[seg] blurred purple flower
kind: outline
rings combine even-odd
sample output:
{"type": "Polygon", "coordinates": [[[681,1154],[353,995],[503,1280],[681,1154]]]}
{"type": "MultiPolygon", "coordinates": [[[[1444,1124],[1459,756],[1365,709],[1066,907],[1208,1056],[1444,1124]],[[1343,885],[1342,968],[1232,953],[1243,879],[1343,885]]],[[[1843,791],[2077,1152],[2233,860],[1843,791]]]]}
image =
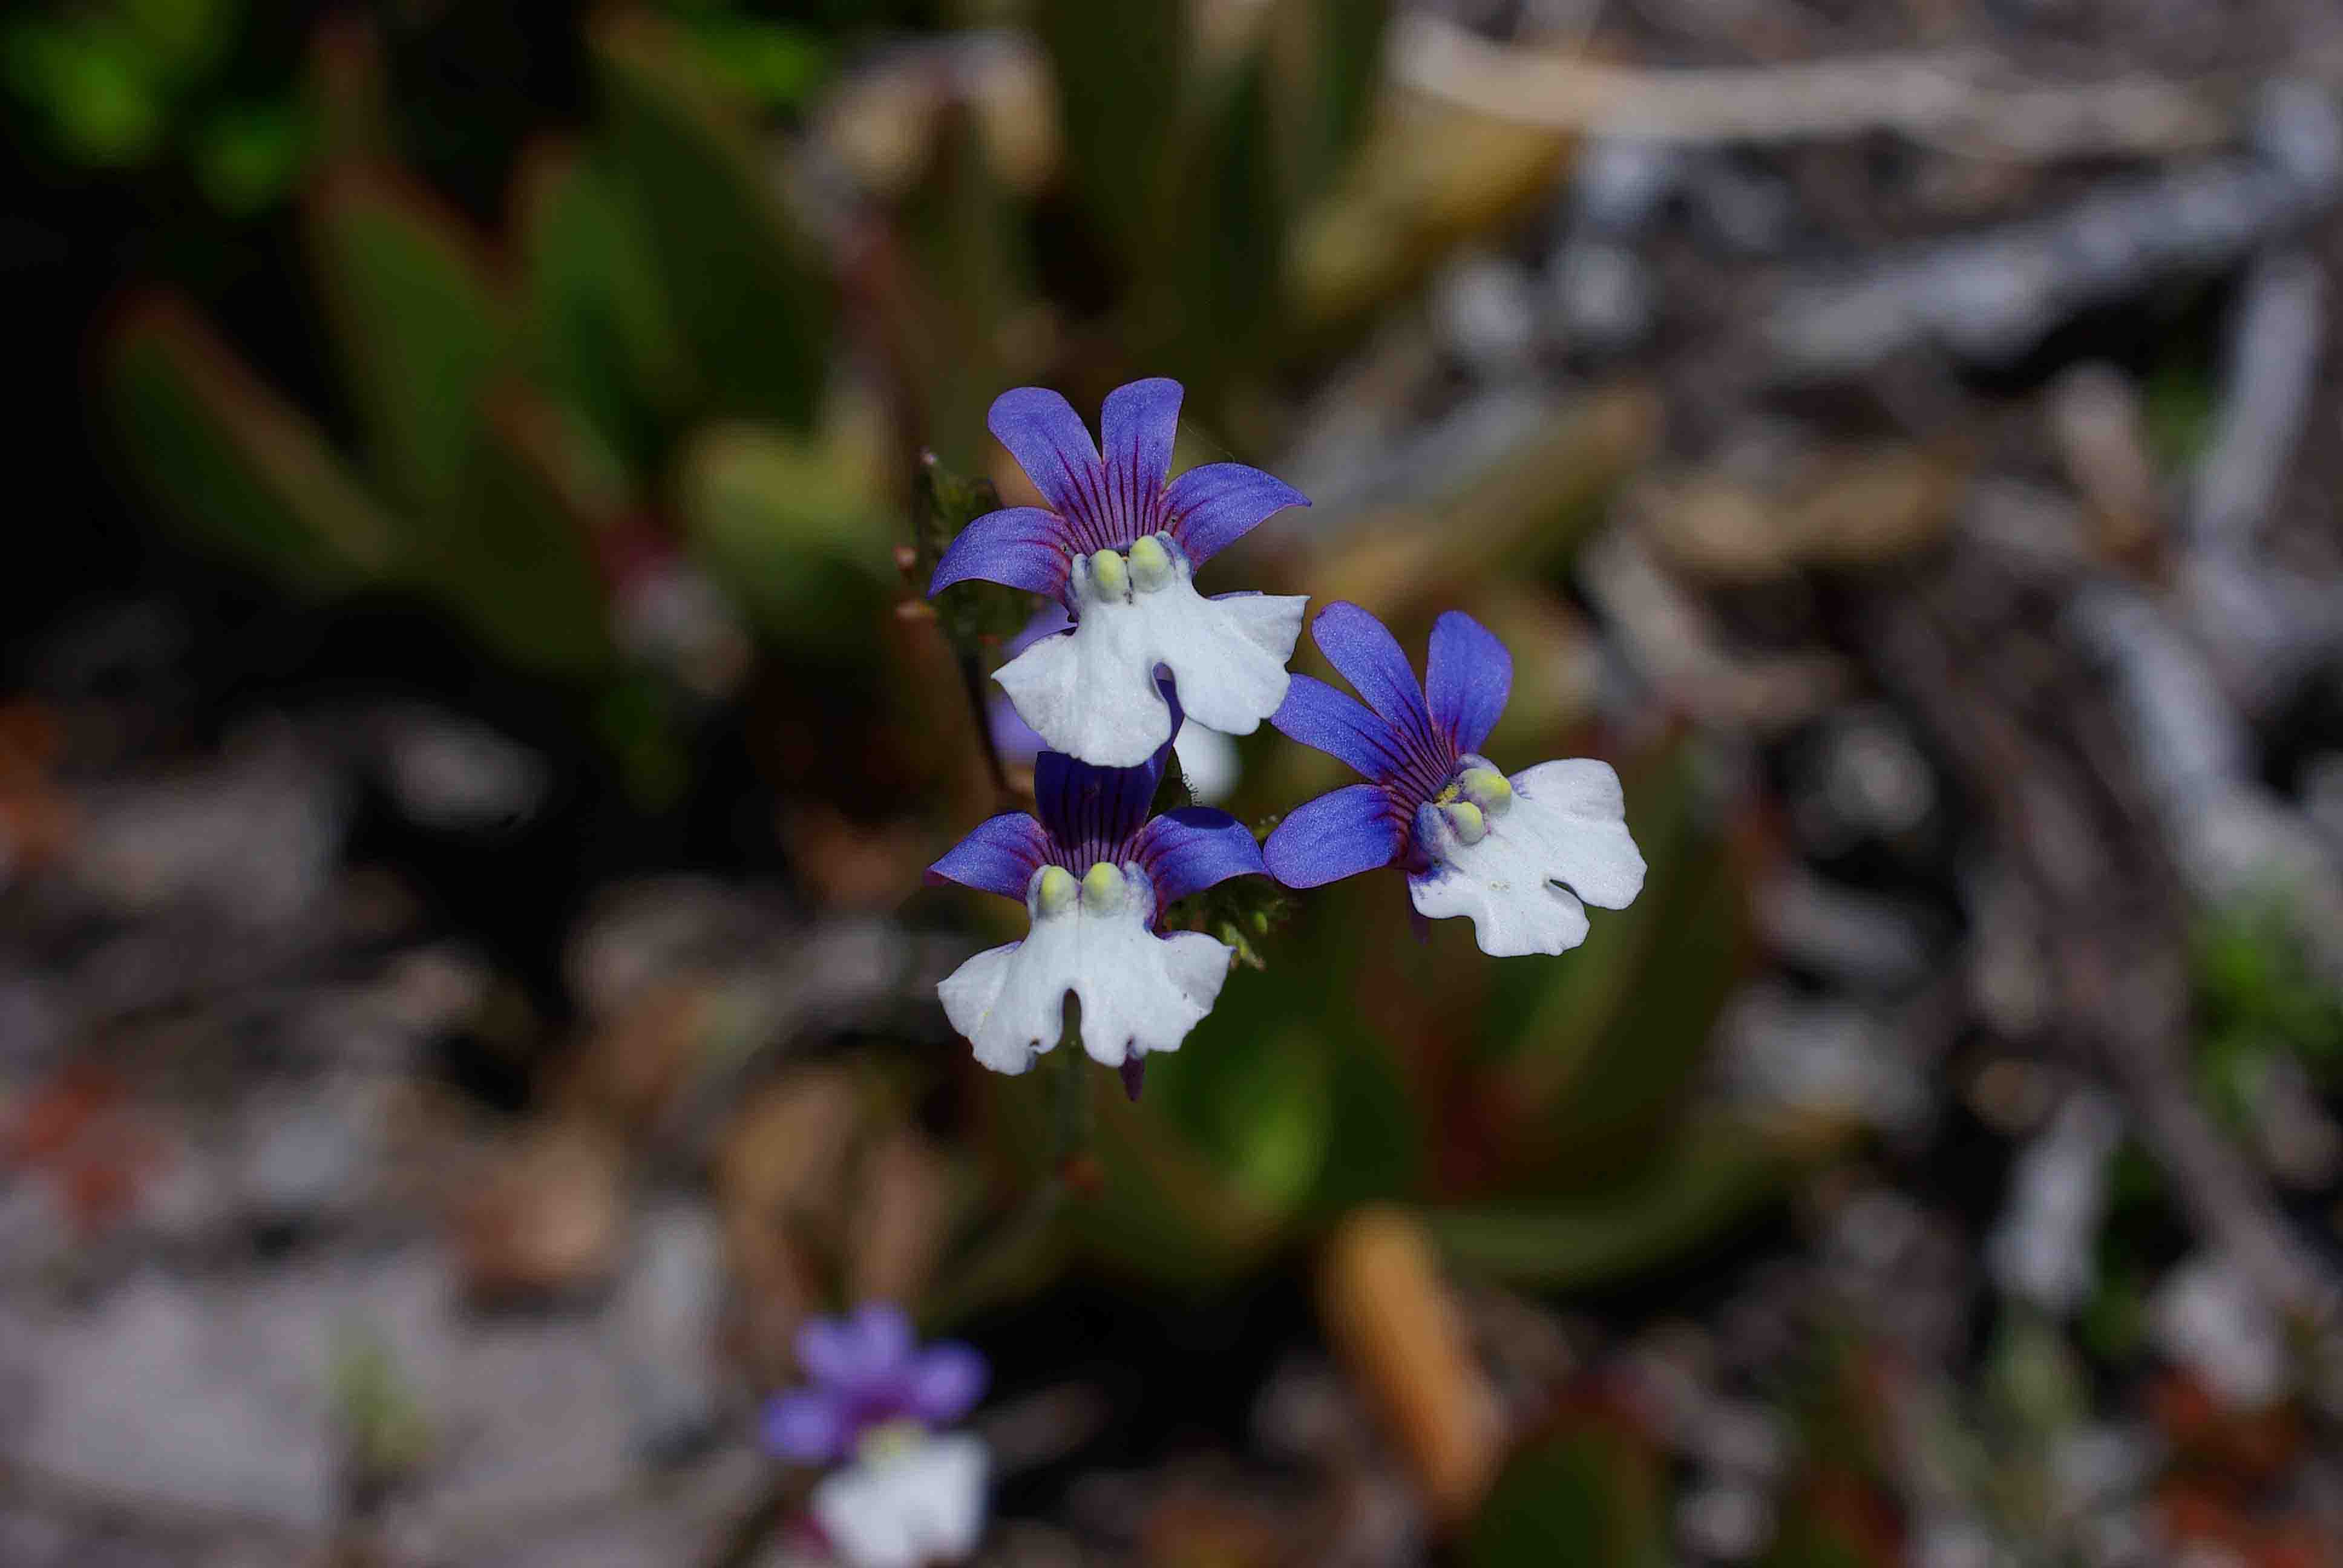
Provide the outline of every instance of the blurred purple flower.
{"type": "Polygon", "coordinates": [[[1178,382],[1156,377],[1122,386],[1106,397],[1101,415],[1104,457],[1068,401],[1044,387],[1014,388],[994,400],[987,422],[1049,504],[1003,508],[972,520],[943,555],[929,593],[976,578],[1058,597],[1073,621],[1065,634],[1040,638],[995,673],[1019,713],[1049,747],[1099,767],[1141,766],[1179,728],[1158,686],[1158,668],[1168,671],[1190,716],[1223,734],[1250,734],[1281,702],[1306,598],[1236,593],[1204,598],[1192,587],[1194,569],[1273,513],[1308,500],[1275,477],[1239,463],[1205,464],[1167,481],[1182,392],[1178,382]]]}
{"type": "Polygon", "coordinates": [[[983,1360],[971,1347],[953,1341],[918,1347],[910,1322],[898,1308],[873,1302],[847,1318],[810,1320],[799,1331],[797,1356],[809,1382],[769,1401],[763,1417],[764,1446],[779,1456],[801,1464],[830,1464],[853,1457],[867,1434],[908,1423],[928,1431],[949,1426],[968,1413],[983,1393],[988,1375],[983,1360]]]}
{"type": "MultiPolygon", "coordinates": [[[[1011,812],[987,819],[928,870],[930,884],[950,881],[1024,901],[1032,923],[1026,939],[975,955],[940,985],[939,991],[952,1026],[970,1040],[980,1063],[1004,1073],[1021,1073],[1058,1042],[1064,996],[1070,991],[1081,998],[1082,1047],[1096,1061],[1124,1069],[1129,1085],[1147,1052],[1174,1050],[1215,1001],[1232,955],[1227,945],[1196,932],[1161,933],[1161,918],[1172,902],[1237,875],[1267,874],[1252,832],[1222,811],[1195,807],[1148,816],[1170,749],[1168,739],[1147,761],[1132,768],[1100,769],[1047,749],[1035,759],[1038,817],[1011,812]]],[[[1176,699],[1166,709],[1178,720],[1176,699]]]]}
{"type": "Polygon", "coordinates": [[[1425,917],[1469,916],[1483,951],[1498,956],[1561,952],[1580,943],[1589,929],[1584,905],[1624,909],[1639,892],[1646,868],[1624,825],[1622,787],[1610,765],[1594,759],[1552,760],[1507,778],[1477,753],[1503,710],[1510,692],[1511,656],[1490,631],[1462,612],[1444,612],[1434,626],[1423,684],[1386,628],[1362,608],[1338,600],[1314,617],[1312,630],[1320,648],[1366,701],[1363,702],[1308,676],[1296,676],[1272,722],[1284,735],[1345,761],[1371,780],[1335,790],[1290,812],[1262,847],[1269,870],[1290,888],[1312,888],[1387,865],[1405,870],[1414,910],[1425,917]]]}

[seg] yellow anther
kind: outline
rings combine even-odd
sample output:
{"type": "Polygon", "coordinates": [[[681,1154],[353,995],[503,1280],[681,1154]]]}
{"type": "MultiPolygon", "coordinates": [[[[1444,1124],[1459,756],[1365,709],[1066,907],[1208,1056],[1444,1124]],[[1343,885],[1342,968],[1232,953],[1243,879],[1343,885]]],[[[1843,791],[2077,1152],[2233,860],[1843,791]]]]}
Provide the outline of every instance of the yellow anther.
{"type": "Polygon", "coordinates": [[[1493,769],[1469,769],[1460,776],[1456,785],[1464,798],[1476,805],[1485,813],[1494,814],[1500,812],[1512,802],[1513,789],[1508,779],[1493,769]]]}
{"type": "Polygon", "coordinates": [[[925,1429],[916,1421],[903,1419],[883,1422],[866,1431],[857,1443],[857,1458],[865,1462],[877,1463],[903,1454],[918,1447],[926,1438],[925,1429]]]}
{"type": "Polygon", "coordinates": [[[1172,558],[1159,538],[1151,534],[1139,539],[1129,549],[1129,566],[1131,581],[1139,590],[1152,592],[1167,585],[1172,579],[1173,570],[1172,558]]]}
{"type": "Polygon", "coordinates": [[[1120,869],[1109,862],[1100,861],[1091,866],[1082,880],[1082,898],[1087,907],[1099,913],[1111,912],[1120,908],[1125,896],[1125,880],[1120,869]]]}
{"type": "Polygon", "coordinates": [[[1460,800],[1442,807],[1442,813],[1460,841],[1467,845],[1478,844],[1485,836],[1488,829],[1482,810],[1471,802],[1460,800]]]}
{"type": "Polygon", "coordinates": [[[1041,916],[1051,916],[1061,913],[1072,906],[1077,895],[1078,886],[1073,876],[1063,868],[1052,865],[1041,869],[1035,897],[1037,913],[1041,916]]]}
{"type": "Polygon", "coordinates": [[[1123,558],[1111,548],[1101,548],[1091,557],[1092,583],[1100,598],[1111,599],[1121,598],[1128,590],[1130,573],[1123,558]]]}

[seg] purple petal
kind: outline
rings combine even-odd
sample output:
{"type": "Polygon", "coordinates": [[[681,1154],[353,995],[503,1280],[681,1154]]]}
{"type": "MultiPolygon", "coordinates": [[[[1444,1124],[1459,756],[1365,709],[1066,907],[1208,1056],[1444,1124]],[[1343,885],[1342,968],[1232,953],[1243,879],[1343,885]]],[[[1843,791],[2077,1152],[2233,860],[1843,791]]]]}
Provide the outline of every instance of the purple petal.
{"type": "Polygon", "coordinates": [[[821,1390],[798,1390],[777,1396],[767,1404],[761,1424],[762,1443],[769,1452],[789,1462],[811,1465],[827,1463],[842,1456],[849,1439],[849,1421],[841,1401],[821,1390]]]}
{"type": "Polygon", "coordinates": [[[1311,504],[1297,489],[1258,469],[1238,463],[1214,463],[1190,469],[1172,481],[1166,493],[1166,508],[1173,519],[1170,531],[1193,563],[1201,564],[1282,508],[1311,504]]]}
{"type": "Polygon", "coordinates": [[[855,1343],[846,1319],[811,1318],[799,1326],[795,1342],[798,1361],[808,1380],[822,1387],[841,1388],[851,1383],[856,1376],[855,1343]]]}
{"type": "Polygon", "coordinates": [[[952,541],[939,562],[927,594],[931,597],[958,581],[978,578],[1041,593],[1056,594],[1065,586],[1069,574],[1069,548],[1059,518],[1041,508],[1008,508],[973,518],[952,541]]]}
{"type": "Polygon", "coordinates": [[[1080,417],[1061,395],[1042,387],[1020,387],[1002,393],[990,406],[987,425],[1055,510],[1070,517],[1085,510],[1099,480],[1099,453],[1080,417]]]}
{"type": "Polygon", "coordinates": [[[811,1318],[799,1326],[795,1343],[798,1361],[809,1382],[822,1390],[844,1390],[851,1387],[860,1376],[859,1346],[849,1320],[833,1318],[811,1318]]]}
{"type": "Polygon", "coordinates": [[[1290,739],[1339,759],[1371,779],[1384,783],[1399,776],[1407,764],[1406,743],[1386,722],[1356,699],[1306,674],[1292,676],[1286,697],[1269,722],[1290,739]]]}
{"type": "Polygon", "coordinates": [[[1145,763],[1124,769],[1099,768],[1054,751],[1042,751],[1035,764],[1035,789],[1041,821],[1057,846],[1082,865],[1115,855],[1124,842],[1146,819],[1162,773],[1168,745],[1145,763]]]}
{"type": "Polygon", "coordinates": [[[861,1377],[872,1383],[881,1383],[900,1377],[908,1368],[916,1343],[913,1327],[908,1316],[893,1303],[874,1301],[859,1308],[848,1322],[861,1377]]]}
{"type": "Polygon", "coordinates": [[[981,823],[926,870],[926,880],[931,887],[947,881],[1021,900],[1032,874],[1046,859],[1049,845],[1042,826],[1031,816],[1021,812],[998,815],[981,823]]]}
{"type": "Polygon", "coordinates": [[[1226,813],[1215,809],[1192,807],[1170,811],[1147,822],[1139,834],[1138,853],[1154,886],[1159,912],[1172,902],[1238,875],[1267,874],[1260,849],[1251,830],[1226,813]]]}
{"type": "Polygon", "coordinates": [[[1430,732],[1430,722],[1420,685],[1400,645],[1380,620],[1360,607],[1347,601],[1336,601],[1322,608],[1313,618],[1311,630],[1318,647],[1365,701],[1385,722],[1403,734],[1430,732]]]}
{"type": "Polygon", "coordinates": [[[1391,864],[1401,849],[1402,835],[1386,793],[1373,784],[1358,784],[1338,789],[1299,807],[1281,822],[1264,846],[1264,861],[1273,876],[1289,888],[1310,889],[1391,864]]]}
{"type": "Polygon", "coordinates": [[[910,1325],[900,1310],[885,1303],[871,1303],[845,1319],[809,1319],[799,1331],[796,1344],[799,1361],[810,1381],[833,1390],[860,1390],[900,1373],[913,1343],[910,1325]]]}
{"type": "Polygon", "coordinates": [[[1046,745],[1041,737],[1027,725],[1006,697],[997,694],[990,699],[987,708],[988,720],[995,749],[1004,763],[1031,766],[1046,745]]]}
{"type": "Polygon", "coordinates": [[[985,1388],[989,1375],[984,1359],[971,1347],[956,1342],[945,1342],[928,1348],[916,1357],[907,1381],[908,1412],[931,1427],[943,1427],[957,1422],[976,1405],[985,1388]]]}
{"type": "Polygon", "coordinates": [[[1053,600],[1041,607],[1022,629],[1002,649],[1002,660],[1013,658],[1043,637],[1071,630],[1072,620],[1062,603],[1053,600]]]}
{"type": "Polygon", "coordinates": [[[1436,724],[1459,752],[1477,752],[1503,710],[1510,690],[1513,660],[1503,644],[1478,621],[1463,612],[1451,610],[1440,615],[1430,636],[1426,686],[1430,711],[1436,724]]]}
{"type": "Polygon", "coordinates": [[[1141,523],[1152,520],[1154,498],[1162,489],[1175,440],[1183,387],[1177,381],[1158,377],[1135,381],[1113,390],[1104,400],[1101,414],[1101,441],[1109,499],[1118,515],[1132,522],[1134,537],[1141,523]]]}

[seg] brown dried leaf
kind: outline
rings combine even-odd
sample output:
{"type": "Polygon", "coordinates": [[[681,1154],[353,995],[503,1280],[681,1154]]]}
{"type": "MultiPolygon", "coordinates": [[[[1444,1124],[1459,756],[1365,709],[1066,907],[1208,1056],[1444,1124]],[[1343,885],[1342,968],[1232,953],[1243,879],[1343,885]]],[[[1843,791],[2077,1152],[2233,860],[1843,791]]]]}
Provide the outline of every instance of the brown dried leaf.
{"type": "Polygon", "coordinates": [[[1324,1253],[1320,1276],[1320,1309],[1337,1349],[1370,1395],[1434,1513],[1450,1523],[1468,1517],[1493,1478],[1502,1452],[1493,1394],[1470,1355],[1456,1304],[1441,1275],[1432,1241],[1416,1220],[1394,1209],[1365,1209],[1353,1213],[1338,1227],[1324,1253]]]}

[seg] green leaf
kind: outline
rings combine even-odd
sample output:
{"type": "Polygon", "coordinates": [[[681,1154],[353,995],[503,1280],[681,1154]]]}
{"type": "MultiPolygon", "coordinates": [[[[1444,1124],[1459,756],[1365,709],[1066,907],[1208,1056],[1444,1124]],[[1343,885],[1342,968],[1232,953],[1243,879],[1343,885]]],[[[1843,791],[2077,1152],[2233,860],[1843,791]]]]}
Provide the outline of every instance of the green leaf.
{"type": "Polygon", "coordinates": [[[116,0],[114,8],[127,33],[159,77],[179,84],[191,82],[213,70],[226,56],[238,29],[242,6],[236,0],[116,0]]]}
{"type": "Polygon", "coordinates": [[[824,257],[780,204],[773,187],[775,171],[755,146],[738,105],[670,29],[650,18],[622,15],[597,27],[593,44],[610,114],[615,166],[641,216],[682,336],[694,354],[705,397],[718,413],[773,419],[803,429],[812,422],[827,364],[831,306],[824,257]]]}
{"type": "Polygon", "coordinates": [[[655,467],[689,397],[689,367],[637,214],[599,160],[568,149],[545,147],[530,154],[518,186],[514,222],[524,273],[529,369],[540,381],[580,409],[609,446],[642,470],[655,467]]]}
{"type": "Polygon", "coordinates": [[[683,456],[677,484],[678,511],[695,552],[719,579],[739,593],[768,633],[799,648],[812,644],[861,644],[893,589],[894,575],[886,543],[887,521],[829,453],[804,438],[750,425],[720,425],[701,432],[683,456]]]}
{"type": "Polygon", "coordinates": [[[973,467],[983,460],[987,444],[984,418],[991,399],[1009,382],[1001,345],[1003,331],[1028,299],[1030,269],[1020,230],[1022,216],[991,172],[975,119],[962,106],[950,105],[940,115],[928,166],[899,205],[897,221],[910,264],[885,269],[872,280],[880,308],[888,314],[896,352],[920,404],[919,426],[928,445],[953,466],[973,467]]]}
{"type": "Polygon", "coordinates": [[[1090,1073],[1097,1112],[1096,1152],[1106,1171],[1106,1192],[1077,1211],[1078,1230],[1091,1252],[1145,1277],[1198,1283],[1224,1280],[1253,1262],[1283,1235],[1291,1211],[1259,1199],[1181,1139],[1150,1106],[1129,1104],[1113,1073],[1101,1069],[1090,1073]]]}
{"type": "Polygon", "coordinates": [[[755,16],[713,15],[692,19],[689,30],[700,65],[738,97],[768,111],[804,106],[830,75],[830,52],[819,35],[806,29],[755,16]]]}
{"type": "MultiPolygon", "coordinates": [[[[1256,1261],[1284,1237],[1287,1215],[1253,1199],[1170,1128],[1162,1114],[1146,1102],[1158,1095],[1160,1070],[1179,1060],[1176,1056],[1152,1064],[1141,1103],[1129,1103],[1114,1072],[1085,1060],[1075,1061],[1091,1101],[1091,1148],[1104,1176],[1098,1192],[1071,1198],[1061,1218],[1069,1234],[1092,1257],[1141,1278],[1184,1285],[1222,1283],[1256,1261]]],[[[1031,1183],[1058,1181],[1051,1121],[1051,1079],[1061,1064],[1046,1059],[1036,1071],[1020,1078],[984,1077],[995,1150],[1031,1183]]],[[[1182,1052],[1200,1043],[1192,1037],[1182,1052]]]]}
{"type": "Polygon", "coordinates": [[[73,25],[27,20],[12,23],[4,37],[6,75],[17,96],[45,112],[52,139],[67,158],[96,167],[125,168],[145,163],[161,148],[167,124],[169,104],[154,62],[130,33],[101,17],[73,25]]]}
{"type": "Polygon", "coordinates": [[[1309,0],[1317,24],[1317,46],[1310,52],[1318,77],[1314,104],[1319,157],[1314,166],[1313,186],[1360,144],[1366,131],[1383,79],[1383,52],[1392,13],[1391,0],[1309,0]]]}
{"type": "Polygon", "coordinates": [[[427,529],[446,525],[442,514],[457,496],[484,428],[483,398],[508,363],[516,334],[505,299],[468,229],[421,194],[381,172],[350,166],[332,175],[311,207],[307,235],[328,325],[376,469],[385,488],[417,513],[427,529]]]}
{"type": "Polygon", "coordinates": [[[1199,1030],[1188,1050],[1151,1063],[1147,1110],[1175,1123],[1184,1141],[1245,1194],[1271,1210],[1289,1211],[1315,1186],[1333,1138],[1332,1110],[1324,1041],[1304,1022],[1275,1036],[1240,1035],[1225,1028],[1199,1030]]]}
{"type": "Polygon", "coordinates": [[[1795,1164],[1790,1152],[1772,1147],[1738,1124],[1720,1122],[1687,1127],[1668,1141],[1666,1157],[1638,1183],[1581,1198],[1486,1203],[1426,1211],[1423,1220],[1445,1251],[1460,1263],[1529,1288],[1574,1289],[1626,1278],[1669,1261],[1715,1237],[1775,1196],[1795,1164]]]}
{"type": "Polygon", "coordinates": [[[192,535],[264,567],[297,587],[318,591],[386,578],[395,570],[398,532],[314,427],[265,387],[176,296],[159,295],[135,303],[106,339],[102,355],[104,395],[127,466],[166,513],[192,535]]]}
{"type": "Polygon", "coordinates": [[[1287,221],[1279,176],[1270,69],[1262,51],[1252,50],[1210,86],[1203,110],[1206,130],[1179,177],[1180,211],[1171,229],[1177,241],[1156,247],[1143,265],[1144,275],[1164,279],[1146,296],[1177,302],[1172,318],[1150,321],[1144,330],[1156,341],[1155,357],[1176,364],[1190,379],[1218,393],[1242,367],[1262,365],[1274,357],[1285,292],[1283,267],[1287,221]]]}
{"type": "Polygon", "coordinates": [[[191,156],[196,181],[214,206],[233,216],[250,215],[284,198],[296,184],[310,155],[314,134],[307,116],[292,103],[287,102],[226,106],[208,115],[196,134],[191,156]]]}
{"type": "Polygon", "coordinates": [[[1607,1568],[1662,1568],[1666,1563],[1664,1499],[1655,1463],[1644,1446],[1621,1429],[1585,1422],[1516,1451],[1501,1472],[1464,1537],[1463,1557],[1469,1568],[1544,1568],[1562,1563],[1604,1564],[1607,1568]]]}
{"type": "Polygon", "coordinates": [[[1180,144],[1188,56],[1187,0],[1125,0],[1108,5],[1093,0],[1039,0],[1032,19],[1053,70],[1071,185],[1101,236],[1128,268],[1141,264],[1163,233],[1158,207],[1167,193],[1171,158],[1180,144]]]}
{"type": "Polygon", "coordinates": [[[608,526],[609,487],[558,408],[509,386],[495,394],[478,441],[472,447],[458,500],[451,508],[455,526],[436,534],[423,566],[429,584],[504,656],[521,667],[556,674],[582,675],[601,671],[610,656],[606,608],[590,547],[597,529],[608,526]]]}

